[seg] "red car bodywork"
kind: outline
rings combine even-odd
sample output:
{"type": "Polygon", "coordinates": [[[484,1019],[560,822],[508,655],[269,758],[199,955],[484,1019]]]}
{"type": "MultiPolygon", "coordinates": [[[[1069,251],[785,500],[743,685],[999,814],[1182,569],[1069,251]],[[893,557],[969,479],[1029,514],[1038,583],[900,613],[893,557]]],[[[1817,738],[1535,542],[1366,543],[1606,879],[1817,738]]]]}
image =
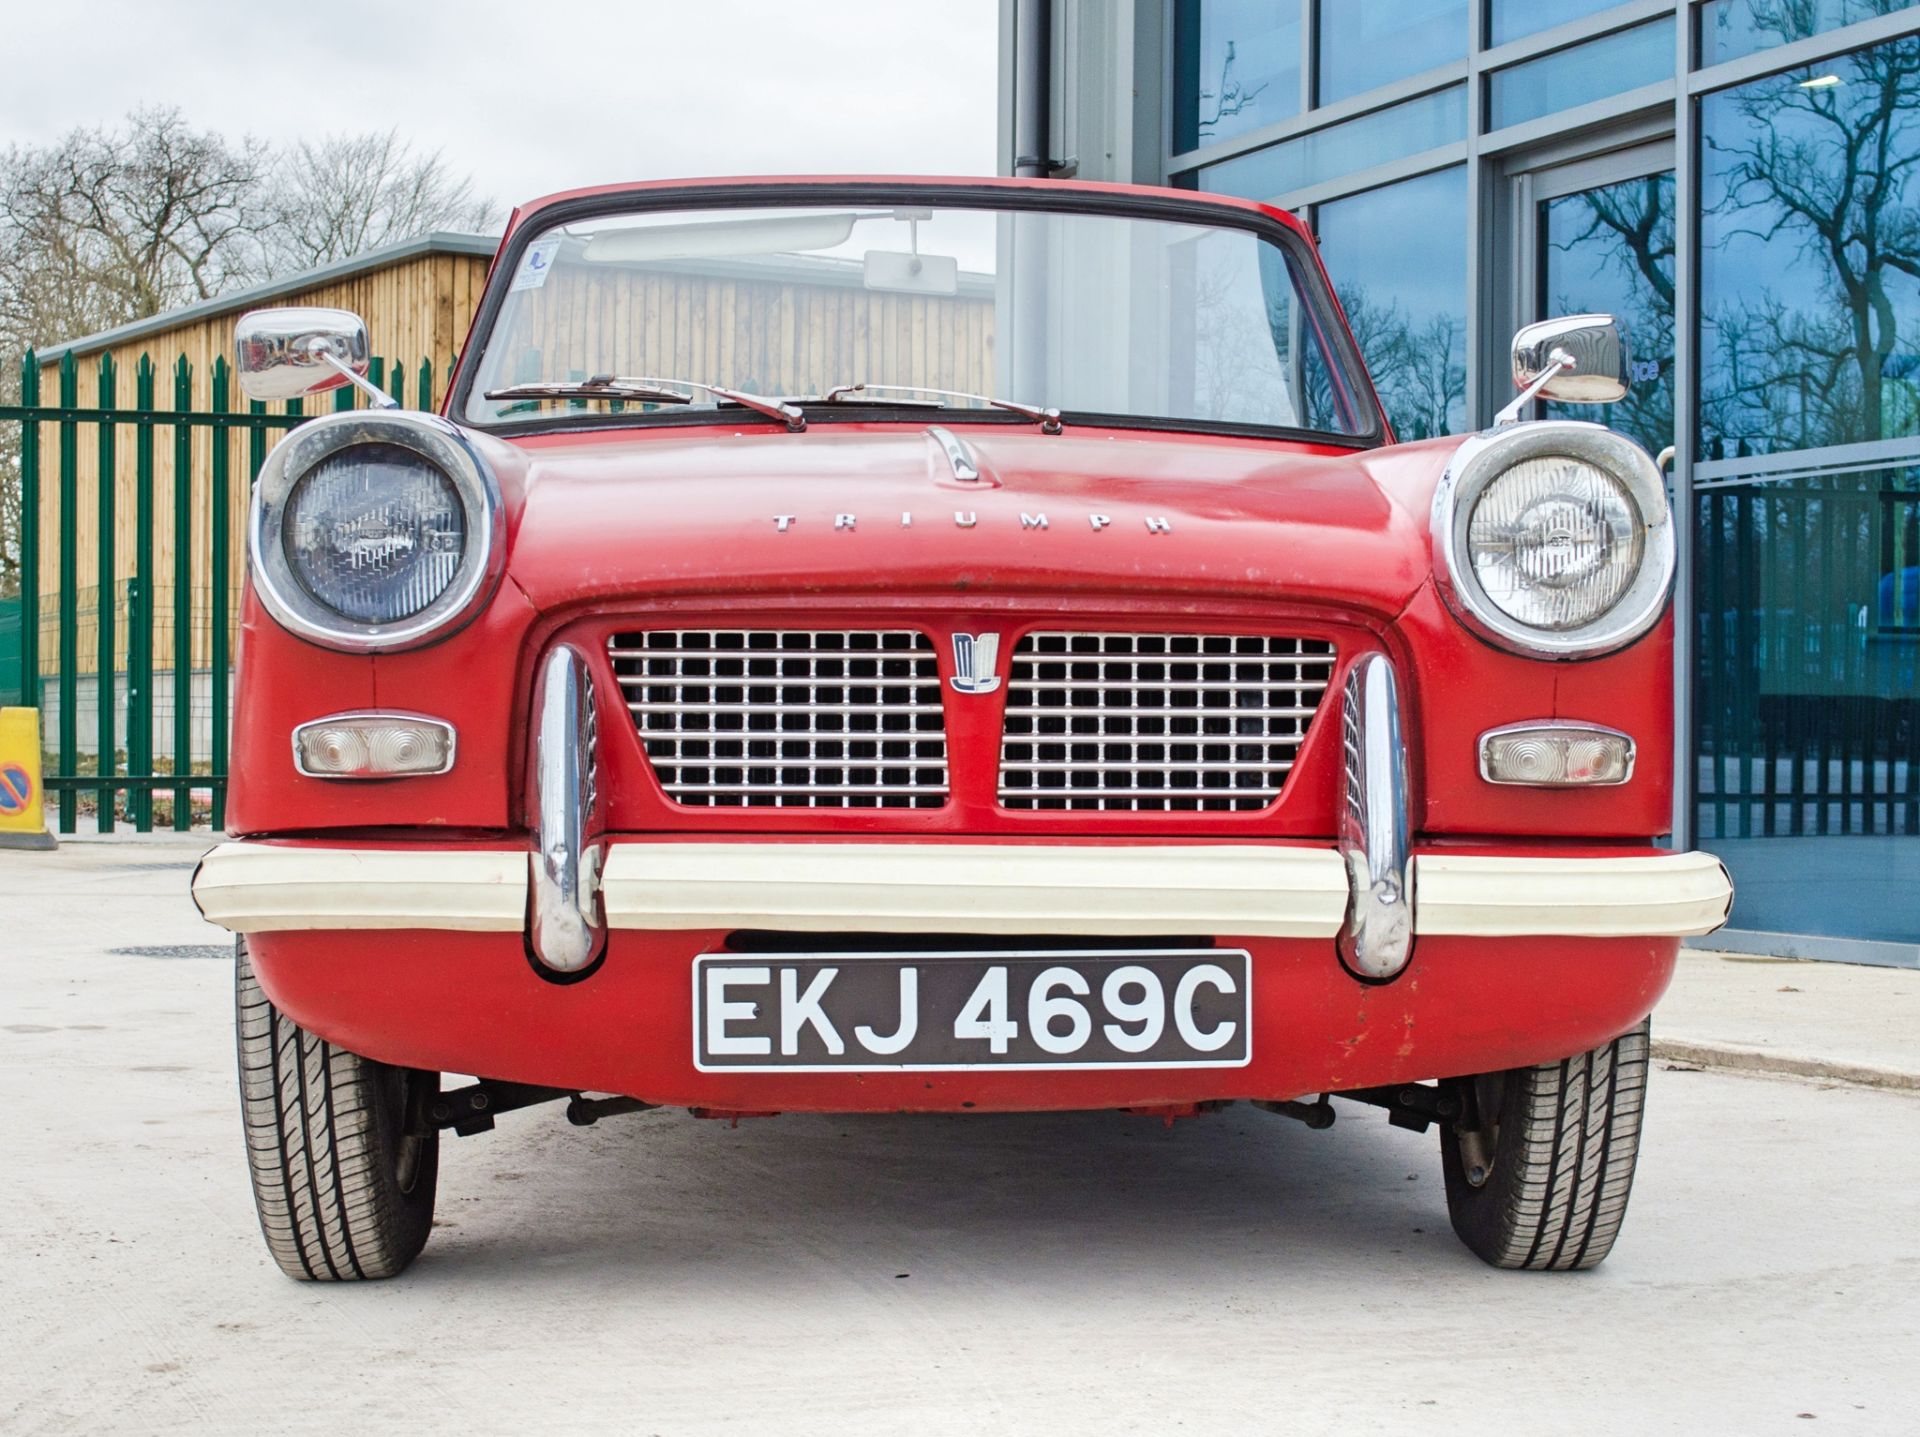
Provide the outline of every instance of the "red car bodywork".
{"type": "MultiPolygon", "coordinates": [[[[496,595],[474,623],[419,651],[367,656],[324,651],[281,629],[250,591],[244,605],[228,822],[232,835],[283,844],[528,848],[529,696],[538,659],[560,638],[597,657],[603,830],[629,838],[994,840],[1011,844],[1266,841],[1328,847],[1337,829],[1339,725],[1317,721],[1278,800],[1260,812],[1039,812],[1002,809],[994,793],[1003,692],[946,709],[953,801],[924,810],[693,809],[671,803],[654,777],[605,655],[609,633],[642,625],[911,626],[931,635],[945,675],[950,633],[1058,626],[1292,634],[1334,640],[1340,658],[1329,695],[1361,654],[1385,652],[1400,675],[1415,852],[1648,854],[1670,815],[1671,620],[1609,657],[1566,664],[1527,659],[1480,642],[1445,607],[1433,580],[1428,510],[1456,438],[1369,448],[1204,434],[977,423],[965,431],[982,479],[957,483],[918,423],[822,423],[799,435],[751,422],[597,430],[478,440],[504,491],[509,562],[496,595]],[[365,709],[427,712],[459,730],[459,763],[445,775],[350,785],[298,775],[288,760],[288,733],[318,715],[365,709]],[[1496,725],[1547,717],[1600,722],[1639,736],[1639,763],[1628,783],[1585,791],[1492,785],[1478,774],[1476,737],[1496,725]]],[[[1144,1107],[1231,1097],[1273,1098],[1527,1065],[1595,1047],[1644,1017],[1669,982],[1678,938],[1420,937],[1406,972],[1379,985],[1349,975],[1327,941],[1214,936],[1252,954],[1254,1053],[1244,1069],[756,1073],[697,1071],[690,1059],[692,959],[726,946],[728,931],[612,932],[605,960],[582,982],[554,982],[536,969],[519,934],[411,931],[255,932],[248,945],[265,991],[290,1018],[350,1050],[391,1063],[733,1111],[1144,1107]]],[[[649,186],[560,195],[515,213],[521,227],[554,202],[649,186]]],[[[1293,229],[1291,215],[1224,199],[1293,229]]]]}

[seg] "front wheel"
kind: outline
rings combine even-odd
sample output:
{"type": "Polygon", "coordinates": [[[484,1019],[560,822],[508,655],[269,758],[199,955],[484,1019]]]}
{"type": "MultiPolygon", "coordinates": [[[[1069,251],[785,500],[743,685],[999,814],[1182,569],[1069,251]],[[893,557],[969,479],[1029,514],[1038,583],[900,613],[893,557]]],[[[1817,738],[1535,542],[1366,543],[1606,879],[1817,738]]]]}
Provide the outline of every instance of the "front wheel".
{"type": "Polygon", "coordinates": [[[335,1046],[296,1025],[277,1010],[258,984],[243,937],[236,947],[237,1038],[241,1100],[254,1197],[263,1233],[274,1259],[288,1276],[303,1280],[360,1280],[393,1276],[405,1269],[423,1248],[431,1228],[437,1180],[438,1131],[417,1121],[438,1076],[378,1063],[335,1046]]]}
{"type": "Polygon", "coordinates": [[[1471,1078],[1473,1100],[1463,1121],[1441,1129],[1447,1203],[1453,1228],[1466,1245],[1490,1265],[1513,1269],[1568,1270],[1594,1267],[1608,1255],[1623,1222],[1637,1157],[1649,1058],[1649,1024],[1647,1020],[1608,1044],[1565,1060],[1471,1078]]]}

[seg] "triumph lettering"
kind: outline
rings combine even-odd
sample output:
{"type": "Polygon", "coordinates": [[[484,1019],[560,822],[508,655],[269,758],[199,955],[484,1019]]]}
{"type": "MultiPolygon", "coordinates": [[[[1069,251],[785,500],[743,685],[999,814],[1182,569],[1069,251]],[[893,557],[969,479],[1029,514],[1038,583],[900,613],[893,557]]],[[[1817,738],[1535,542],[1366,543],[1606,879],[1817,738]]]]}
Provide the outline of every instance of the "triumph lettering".
{"type": "MultiPolygon", "coordinates": [[[[1016,513],[1021,531],[1050,531],[1052,526],[1048,512],[1029,513],[1023,510],[1016,513]]],[[[1141,516],[1147,533],[1154,536],[1173,533],[1174,524],[1171,518],[1163,515],[1141,516]]],[[[953,517],[954,526],[964,529],[980,528],[980,515],[978,510],[954,510],[953,517]]],[[[837,512],[832,515],[831,527],[836,531],[857,531],[857,514],[848,512],[837,512]]],[[[1091,513],[1086,516],[1091,529],[1097,533],[1114,526],[1115,520],[1110,514],[1091,513]]],[[[798,524],[800,516],[792,514],[771,515],[777,533],[788,533],[798,524]]],[[[906,529],[914,528],[914,514],[909,509],[899,511],[899,528],[906,529]]],[[[1015,516],[1009,515],[995,522],[1010,522],[1015,516]]]]}

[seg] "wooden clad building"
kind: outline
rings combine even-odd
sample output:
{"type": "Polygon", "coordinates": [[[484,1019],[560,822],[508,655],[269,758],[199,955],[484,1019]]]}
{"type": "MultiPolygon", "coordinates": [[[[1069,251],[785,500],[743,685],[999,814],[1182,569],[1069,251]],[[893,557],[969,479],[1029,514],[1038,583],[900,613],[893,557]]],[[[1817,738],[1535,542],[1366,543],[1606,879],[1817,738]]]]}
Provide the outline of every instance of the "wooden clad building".
{"type": "MultiPolygon", "coordinates": [[[[233,322],[243,311],[268,306],[319,306],[351,310],[367,321],[374,354],[408,359],[432,358],[443,365],[455,355],[475,311],[498,240],[492,236],[438,232],[317,269],[40,350],[43,403],[57,395],[57,368],[68,353],[85,362],[111,355],[125,385],[142,355],[147,355],[166,383],[183,356],[194,370],[196,405],[210,402],[209,381],[215,358],[233,359],[233,322]]],[[[171,403],[170,388],[160,396],[163,408],[171,403]]],[[[83,380],[92,376],[91,363],[81,366],[83,380]]],[[[91,405],[95,395],[83,392],[82,401],[91,405]]]]}
{"type": "MultiPolygon", "coordinates": [[[[78,406],[131,411],[140,403],[142,363],[151,366],[153,404],[158,413],[151,442],[149,513],[157,517],[149,529],[157,608],[170,612],[169,582],[176,573],[175,519],[183,512],[175,485],[176,435],[166,416],[184,409],[200,416],[249,409],[230,377],[223,406],[215,392],[218,363],[232,364],[234,322],[243,311],[264,306],[305,305],[350,309],[366,320],[375,355],[400,376],[407,402],[418,402],[419,366],[431,364],[437,390],[464,338],[498,243],[496,237],[443,232],[38,351],[39,402],[51,406],[63,403],[62,374],[69,364],[78,406]],[[110,383],[102,381],[102,361],[111,366],[110,383]]],[[[189,471],[185,506],[195,668],[208,662],[215,436],[227,443],[226,473],[246,479],[261,441],[270,445],[282,431],[276,428],[256,434],[199,423],[184,431],[189,471]]],[[[104,447],[91,423],[80,433],[72,459],[80,502],[75,507],[73,533],[79,593],[66,600],[97,611],[101,588],[98,474],[104,447]]],[[[41,620],[50,623],[60,602],[61,496],[62,437],[52,425],[39,431],[41,473],[39,517],[41,620]]],[[[133,426],[118,424],[111,453],[115,476],[114,602],[124,610],[127,584],[136,571],[140,445],[133,426]]],[[[245,489],[225,508],[229,555],[244,555],[245,489]]],[[[173,665],[173,629],[162,623],[155,633],[154,662],[173,665]]],[[[82,625],[80,664],[92,668],[91,625],[82,625]]],[[[52,672],[58,649],[41,644],[42,672],[52,672]]],[[[225,580],[237,592],[240,565],[230,564],[225,580]]]]}
{"type": "MultiPolygon", "coordinates": [[[[302,405],[249,405],[232,371],[232,325],[247,308],[305,305],[350,309],[366,320],[378,381],[409,406],[436,407],[482,295],[497,241],[485,236],[438,233],[323,269],[52,347],[36,355],[19,443],[32,501],[24,538],[31,550],[20,672],[38,674],[40,701],[60,755],[57,772],[72,776],[77,756],[126,748],[129,774],[171,761],[171,772],[223,773],[235,622],[244,574],[249,486],[269,448],[299,417],[360,400],[348,389],[302,405]]],[[[569,370],[591,357],[611,372],[706,378],[766,393],[812,393],[859,380],[991,392],[997,303],[991,275],[963,274],[949,293],[898,293],[868,287],[859,261],[803,254],[752,259],[610,264],[562,278],[518,308],[516,342],[528,371],[494,379],[544,378],[549,364],[569,370]]]]}
{"type": "Polygon", "coordinates": [[[438,232],[315,270],[37,351],[37,393],[26,400],[47,410],[47,418],[19,425],[22,465],[32,465],[38,499],[27,530],[33,545],[30,662],[40,675],[51,740],[69,695],[83,751],[95,727],[102,669],[115,675],[116,707],[160,709],[159,729],[171,724],[172,693],[191,684],[192,752],[204,758],[225,745],[216,723],[211,671],[231,654],[230,636],[215,642],[216,617],[230,631],[244,568],[247,488],[260,459],[285,428],[284,406],[272,406],[279,423],[257,425],[222,423],[215,416],[253,413],[231,373],[234,320],[247,309],[286,305],[336,306],[362,315],[390,387],[419,404],[422,379],[430,375],[436,401],[478,303],[498,240],[492,236],[438,232]],[[127,667],[137,658],[150,687],[143,699],[127,667]],[[145,569],[148,592],[138,596],[136,578],[145,569]],[[112,483],[100,484],[103,465],[111,468],[112,483]],[[113,531],[103,545],[103,520],[113,531]]]}

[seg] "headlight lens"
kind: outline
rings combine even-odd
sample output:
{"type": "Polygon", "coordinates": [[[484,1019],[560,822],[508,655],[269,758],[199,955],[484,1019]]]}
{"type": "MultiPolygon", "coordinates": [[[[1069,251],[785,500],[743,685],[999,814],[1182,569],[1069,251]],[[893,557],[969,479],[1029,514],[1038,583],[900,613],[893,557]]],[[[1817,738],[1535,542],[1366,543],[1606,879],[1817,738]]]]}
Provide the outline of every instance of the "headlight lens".
{"type": "Polygon", "coordinates": [[[317,602],[347,618],[364,623],[394,623],[422,612],[450,588],[459,572],[467,537],[466,510],[448,475],[414,452],[395,444],[372,443],[353,446],[320,461],[297,483],[285,509],[284,548],[295,578],[317,602]]]}
{"type": "Polygon", "coordinates": [[[1594,622],[1617,604],[1639,573],[1644,559],[1645,526],[1625,485],[1597,465],[1569,456],[1550,455],[1520,461],[1484,486],[1468,517],[1468,555],[1475,575],[1488,600],[1513,619],[1534,628],[1562,633],[1594,622]]]}
{"type": "Polygon", "coordinates": [[[1663,477],[1649,454],[1632,441],[1592,423],[1556,420],[1505,425],[1470,437],[1459,446],[1435,491],[1432,518],[1434,572],[1438,591],[1458,619],[1481,639],[1529,658],[1582,659],[1613,652],[1640,638],[1664,613],[1675,565],[1673,525],[1663,477]]]}

